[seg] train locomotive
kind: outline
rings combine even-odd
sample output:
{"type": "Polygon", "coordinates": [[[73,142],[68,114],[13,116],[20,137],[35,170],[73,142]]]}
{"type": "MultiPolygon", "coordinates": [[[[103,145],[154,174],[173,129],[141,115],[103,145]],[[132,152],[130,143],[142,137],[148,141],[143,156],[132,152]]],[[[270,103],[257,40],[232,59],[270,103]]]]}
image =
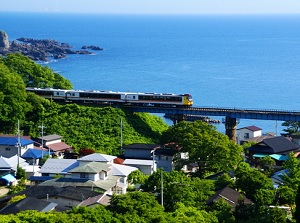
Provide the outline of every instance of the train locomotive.
{"type": "Polygon", "coordinates": [[[193,105],[193,100],[191,94],[178,94],[156,93],[142,93],[122,92],[106,91],[84,90],[67,90],[48,88],[36,88],[28,87],[25,89],[29,92],[33,92],[38,95],[42,97],[56,101],[66,102],[83,103],[105,104],[118,105],[147,106],[168,107],[189,107],[193,105]]]}

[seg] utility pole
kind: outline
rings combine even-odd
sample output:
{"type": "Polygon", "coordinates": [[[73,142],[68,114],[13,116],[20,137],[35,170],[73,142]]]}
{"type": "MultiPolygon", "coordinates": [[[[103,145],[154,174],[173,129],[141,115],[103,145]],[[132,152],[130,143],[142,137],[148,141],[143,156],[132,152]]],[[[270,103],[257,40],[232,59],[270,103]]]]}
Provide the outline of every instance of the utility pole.
{"type": "Polygon", "coordinates": [[[44,127],[43,122],[41,126],[38,127],[41,128],[42,139],[41,137],[42,141],[41,145],[42,143],[41,147],[42,151],[41,154],[42,152],[42,157],[41,158],[45,157],[44,156],[43,151],[44,145],[43,138],[44,134],[44,130],[45,126],[44,127]]]}
{"type": "Polygon", "coordinates": [[[120,126],[120,151],[123,152],[123,124],[127,122],[123,122],[122,118],[121,117],[120,126]]]}
{"type": "Polygon", "coordinates": [[[162,208],[164,206],[163,195],[163,170],[161,170],[161,202],[162,208]]]}
{"type": "Polygon", "coordinates": [[[17,130],[17,138],[18,136],[17,141],[18,139],[17,144],[17,149],[18,163],[18,167],[20,163],[20,145],[21,147],[20,138],[20,124],[18,119],[17,130]]]}

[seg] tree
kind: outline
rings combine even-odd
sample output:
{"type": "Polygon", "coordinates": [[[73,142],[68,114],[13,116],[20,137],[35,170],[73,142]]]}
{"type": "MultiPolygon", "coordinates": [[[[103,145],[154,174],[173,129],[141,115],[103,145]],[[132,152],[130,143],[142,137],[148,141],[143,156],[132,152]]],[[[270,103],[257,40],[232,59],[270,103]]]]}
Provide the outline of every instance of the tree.
{"type": "Polygon", "coordinates": [[[16,178],[17,179],[26,179],[26,173],[24,169],[18,165],[17,167],[16,178]]]}
{"type": "Polygon", "coordinates": [[[282,131],[284,131],[288,133],[290,135],[295,133],[299,133],[300,123],[300,122],[286,121],[282,123],[282,126],[288,127],[282,131]]]}
{"type": "Polygon", "coordinates": [[[162,206],[156,201],[154,195],[149,193],[143,192],[129,192],[123,195],[113,195],[110,202],[108,209],[113,212],[115,217],[120,218],[126,219],[127,220],[122,222],[167,222],[165,218],[164,210],[162,206]]]}
{"type": "Polygon", "coordinates": [[[256,195],[258,193],[261,195],[258,197],[262,197],[260,189],[273,190],[274,190],[272,182],[272,180],[258,170],[251,168],[249,164],[242,162],[238,167],[235,172],[236,180],[236,187],[240,189],[245,192],[246,196],[254,201],[258,198],[256,195]]]}
{"type": "Polygon", "coordinates": [[[128,177],[128,182],[131,184],[144,184],[146,180],[148,177],[148,175],[143,174],[140,170],[136,170],[132,172],[131,172],[128,177]]]}
{"type": "Polygon", "coordinates": [[[195,207],[187,207],[183,204],[181,203],[177,203],[174,212],[169,213],[168,222],[173,223],[184,223],[188,222],[207,223],[215,223],[220,222],[214,214],[215,213],[211,213],[204,211],[206,210],[200,210],[195,207]]]}
{"type": "Polygon", "coordinates": [[[41,88],[54,87],[61,89],[71,89],[72,85],[70,81],[64,78],[58,74],[53,72],[50,68],[42,66],[25,56],[19,53],[9,53],[3,60],[5,64],[10,70],[10,71],[18,74],[23,80],[27,88],[28,87],[37,87],[41,88]]]}
{"type": "Polygon", "coordinates": [[[276,163],[274,159],[273,160],[270,156],[266,156],[260,159],[260,163],[262,167],[263,169],[264,167],[264,172],[263,172],[266,176],[270,177],[274,172],[274,168],[276,163]]]}
{"type": "Polygon", "coordinates": [[[4,64],[0,59],[0,121],[0,132],[14,133],[15,127],[18,120],[24,121],[26,112],[32,107],[26,101],[27,96],[25,86],[20,76],[15,73],[11,72],[4,64]]]}
{"type": "Polygon", "coordinates": [[[227,186],[232,187],[230,188],[234,188],[235,184],[234,180],[226,173],[225,173],[220,176],[219,176],[215,182],[215,188],[216,186],[215,190],[219,190],[227,186]]]}
{"type": "Polygon", "coordinates": [[[288,158],[283,164],[283,169],[287,170],[285,171],[287,172],[283,174],[282,178],[284,182],[285,186],[288,186],[292,188],[296,191],[297,190],[299,185],[300,185],[300,162],[294,155],[294,153],[290,153],[288,158]]]}
{"type": "Polygon", "coordinates": [[[231,170],[242,160],[242,147],[236,144],[225,135],[218,132],[215,127],[211,125],[201,121],[188,122],[182,121],[175,125],[171,126],[168,130],[164,132],[161,138],[161,143],[164,144],[174,142],[178,144],[182,149],[183,152],[188,152],[190,162],[197,162],[199,166],[199,170],[201,175],[205,175],[205,173],[210,172],[226,171],[231,170]]]}
{"type": "Polygon", "coordinates": [[[295,219],[297,223],[300,223],[300,184],[297,189],[297,192],[295,201],[296,205],[296,209],[294,215],[294,219],[295,219]]]}
{"type": "Polygon", "coordinates": [[[204,206],[206,201],[214,192],[214,186],[213,181],[209,180],[201,180],[197,177],[193,178],[187,177],[184,173],[179,171],[165,172],[160,169],[156,172],[149,176],[149,177],[141,187],[145,191],[149,192],[153,192],[157,194],[157,200],[160,202],[163,195],[163,204],[166,211],[171,212],[175,210],[177,203],[181,203],[187,207],[193,206],[200,209],[204,206]],[[161,188],[161,179],[163,179],[163,194],[161,188]]]}
{"type": "Polygon", "coordinates": [[[212,207],[214,215],[218,218],[218,222],[229,223],[234,222],[235,220],[233,213],[232,207],[223,199],[220,200],[215,202],[212,207]]]}

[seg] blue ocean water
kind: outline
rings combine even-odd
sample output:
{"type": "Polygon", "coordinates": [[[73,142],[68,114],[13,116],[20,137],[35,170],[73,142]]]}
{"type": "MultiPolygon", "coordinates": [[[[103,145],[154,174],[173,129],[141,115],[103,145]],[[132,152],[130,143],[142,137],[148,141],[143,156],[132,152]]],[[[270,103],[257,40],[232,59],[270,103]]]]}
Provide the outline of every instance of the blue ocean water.
{"type": "MultiPolygon", "coordinates": [[[[85,45],[96,45],[102,47],[104,51],[95,51],[95,55],[69,55],[66,59],[49,61],[46,65],[72,81],[75,89],[85,89],[142,92],[183,93],[189,93],[193,95],[195,106],[204,106],[261,109],[300,110],[299,84],[300,70],[300,15],[123,15],[81,14],[6,12],[0,12],[0,29],[8,34],[10,41],[20,37],[25,37],[39,39],[54,39],[60,42],[66,42],[78,49],[85,45]]],[[[262,128],[264,132],[278,132],[282,131],[281,122],[253,120],[240,120],[238,128],[250,125],[255,125],[262,128]]],[[[223,133],[225,126],[220,124],[216,127],[223,133]]],[[[220,119],[223,117],[211,117],[220,119]]]]}

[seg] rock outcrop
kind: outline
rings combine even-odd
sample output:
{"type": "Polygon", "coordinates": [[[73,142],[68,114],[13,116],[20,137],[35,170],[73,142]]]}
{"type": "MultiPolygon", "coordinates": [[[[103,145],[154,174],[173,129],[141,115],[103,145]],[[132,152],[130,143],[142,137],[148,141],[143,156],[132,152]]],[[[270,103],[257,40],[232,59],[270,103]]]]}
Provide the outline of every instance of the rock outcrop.
{"type": "Polygon", "coordinates": [[[102,48],[95,46],[86,46],[79,50],[72,50],[72,46],[66,43],[60,43],[54,40],[48,39],[39,40],[30,38],[25,38],[23,37],[13,41],[10,43],[8,37],[6,33],[0,30],[0,55],[5,55],[8,53],[13,53],[17,52],[27,56],[33,60],[38,61],[47,61],[51,58],[58,59],[65,58],[69,54],[93,54],[85,49],[98,50],[102,50],[102,48]]]}
{"type": "Polygon", "coordinates": [[[1,31],[0,32],[0,48],[4,48],[4,50],[7,50],[10,46],[10,45],[9,41],[8,36],[5,32],[1,31]]]}

